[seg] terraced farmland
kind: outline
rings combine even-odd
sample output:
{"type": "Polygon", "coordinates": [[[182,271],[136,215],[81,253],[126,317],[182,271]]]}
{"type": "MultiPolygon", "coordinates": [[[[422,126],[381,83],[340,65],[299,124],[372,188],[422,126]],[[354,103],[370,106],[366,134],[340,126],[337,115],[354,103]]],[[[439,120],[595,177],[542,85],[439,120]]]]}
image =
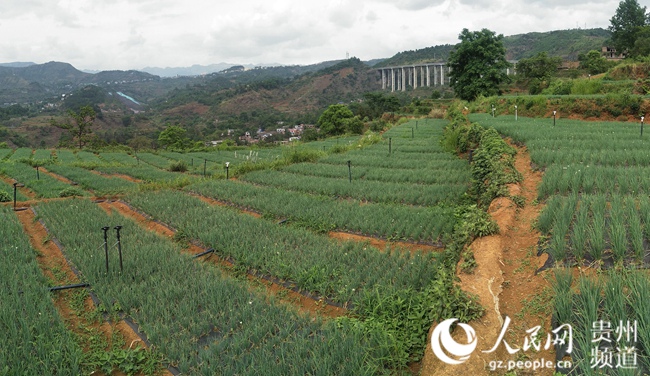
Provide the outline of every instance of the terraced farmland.
{"type": "MultiPolygon", "coordinates": [[[[132,323],[154,349],[140,352],[147,360],[137,366],[147,374],[165,370],[187,374],[390,374],[403,371],[422,358],[430,324],[451,311],[468,320],[481,312],[474,302],[454,286],[450,255],[441,251],[457,226],[462,198],[471,179],[468,163],[440,149],[439,143],[445,121],[421,121],[414,132],[407,124],[392,130],[372,144],[357,137],[340,138],[309,144],[268,149],[185,153],[168,152],[127,154],[114,152],[27,150],[7,151],[0,168],[4,181],[17,181],[24,185],[20,191],[38,198],[36,203],[24,195],[18,196],[19,206],[30,205],[48,230],[44,243],[53,241],[96,299],[94,310],[132,323]],[[284,174],[303,181],[305,187],[331,184],[336,189],[323,192],[276,183],[284,174]],[[338,166],[337,158],[353,159],[353,176],[350,184],[346,162],[338,166]],[[120,226],[122,259],[118,258],[115,227],[120,226]],[[224,162],[228,162],[236,179],[225,180],[224,162]],[[183,163],[187,172],[172,172],[171,165],[183,163]],[[142,221],[147,216],[169,227],[142,221]],[[317,161],[295,164],[304,156],[317,161]],[[40,171],[26,163],[39,160],[40,171]],[[121,200],[96,205],[107,197],[121,200]],[[389,165],[372,164],[371,160],[386,160],[389,165]],[[102,227],[110,239],[104,244],[102,227]],[[393,149],[388,153],[388,136],[393,149]],[[250,215],[250,210],[264,215],[250,215]]],[[[70,367],[93,368],[72,357],[70,367]]],[[[85,343],[76,341],[77,350],[87,359],[85,343]]],[[[109,370],[118,368],[111,362],[101,365],[109,370]]],[[[30,235],[35,229],[24,224],[23,230],[30,235]]]]}

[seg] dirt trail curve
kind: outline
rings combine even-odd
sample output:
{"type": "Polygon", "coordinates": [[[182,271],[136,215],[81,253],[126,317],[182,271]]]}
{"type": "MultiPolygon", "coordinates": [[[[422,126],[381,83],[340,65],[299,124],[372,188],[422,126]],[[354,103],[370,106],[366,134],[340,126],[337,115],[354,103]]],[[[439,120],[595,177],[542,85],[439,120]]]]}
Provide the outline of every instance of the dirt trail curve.
{"type": "MultiPolygon", "coordinates": [[[[541,182],[542,174],[532,170],[529,155],[526,148],[515,146],[518,150],[514,167],[525,177],[521,183],[509,186],[510,194],[525,197],[525,208],[518,209],[510,198],[498,198],[491,203],[488,212],[499,225],[501,233],[477,239],[470,245],[478,265],[473,274],[458,273],[463,291],[477,295],[486,312],[482,318],[470,323],[476,332],[478,345],[467,361],[460,365],[449,365],[439,360],[432,352],[430,343],[433,326],[430,331],[421,373],[422,376],[445,375],[503,375],[508,369],[491,370],[490,361],[526,360],[554,360],[554,354],[543,350],[539,353],[521,350],[513,355],[508,354],[502,342],[495,352],[482,353],[492,349],[498,339],[506,316],[512,320],[504,340],[513,348],[521,348],[526,337],[525,331],[537,325],[544,325],[543,334],[550,328],[549,284],[545,278],[545,274],[535,275],[535,271],[544,264],[546,256],[537,257],[535,250],[540,235],[532,226],[543,206],[536,204],[538,186],[541,182]]],[[[517,374],[552,375],[553,369],[535,371],[517,370],[517,374]]],[[[463,330],[455,330],[452,336],[458,343],[468,343],[463,330]]]]}

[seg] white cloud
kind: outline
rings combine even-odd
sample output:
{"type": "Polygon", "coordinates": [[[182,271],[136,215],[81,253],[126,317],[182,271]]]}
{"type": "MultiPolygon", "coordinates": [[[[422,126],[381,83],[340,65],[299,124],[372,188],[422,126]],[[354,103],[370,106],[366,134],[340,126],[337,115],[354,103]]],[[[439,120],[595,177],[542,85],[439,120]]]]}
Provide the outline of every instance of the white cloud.
{"type": "Polygon", "coordinates": [[[344,58],[346,52],[363,59],[389,57],[398,52],[447,43],[455,44],[461,29],[478,30],[486,27],[504,35],[580,27],[606,27],[618,4],[617,0],[426,0],[327,0],[316,3],[294,0],[277,0],[273,2],[257,0],[223,0],[216,2],[205,0],[107,0],[100,2],[88,0],[11,0],[0,2],[0,35],[11,37],[0,38],[0,62],[19,61],[44,62],[54,60],[69,62],[79,68],[102,69],[129,69],[147,66],[174,66],[215,63],[225,61],[235,63],[260,63],[307,64],[327,60],[344,58]]]}

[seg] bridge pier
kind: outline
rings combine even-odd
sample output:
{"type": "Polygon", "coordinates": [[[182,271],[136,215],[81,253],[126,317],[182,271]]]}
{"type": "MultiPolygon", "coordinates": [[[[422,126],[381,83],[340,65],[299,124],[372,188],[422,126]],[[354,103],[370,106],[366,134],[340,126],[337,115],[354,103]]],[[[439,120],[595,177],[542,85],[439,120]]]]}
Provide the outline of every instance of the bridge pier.
{"type": "Polygon", "coordinates": [[[381,84],[382,90],[386,90],[390,87],[391,92],[400,91],[406,91],[409,86],[413,89],[420,87],[425,87],[448,86],[448,75],[450,70],[445,63],[429,63],[427,64],[420,64],[409,66],[399,66],[378,68],[381,78],[381,84]]]}

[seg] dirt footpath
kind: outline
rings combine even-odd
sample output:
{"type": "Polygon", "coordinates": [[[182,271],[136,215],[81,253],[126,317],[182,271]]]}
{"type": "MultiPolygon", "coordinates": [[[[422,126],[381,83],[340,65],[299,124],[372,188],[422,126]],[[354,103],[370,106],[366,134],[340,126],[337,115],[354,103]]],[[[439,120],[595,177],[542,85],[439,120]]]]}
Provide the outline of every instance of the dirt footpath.
{"type": "MultiPolygon", "coordinates": [[[[531,348],[527,351],[520,350],[514,354],[509,354],[502,341],[495,351],[487,353],[481,352],[492,350],[499,338],[506,316],[511,320],[504,339],[512,348],[521,348],[527,335],[525,331],[537,325],[543,325],[542,333],[546,333],[550,327],[551,299],[549,282],[545,278],[545,272],[535,276],[535,271],[544,264],[546,256],[536,257],[536,248],[540,234],[532,227],[543,206],[537,204],[537,187],[541,183],[542,173],[531,170],[530,157],[526,148],[516,147],[518,151],[514,165],[524,178],[521,183],[509,186],[511,195],[525,198],[525,208],[518,208],[510,198],[497,198],[491,203],[488,212],[501,228],[499,234],[476,239],[470,246],[478,265],[472,274],[459,273],[461,289],[477,296],[485,311],[483,317],[468,324],[476,331],[477,346],[467,361],[459,365],[450,365],[440,361],[432,352],[430,342],[431,333],[437,324],[430,330],[428,346],[423,361],[421,375],[503,375],[508,369],[491,370],[499,362],[506,367],[508,360],[555,360],[554,353],[548,351],[534,352],[531,348]]],[[[451,336],[460,344],[469,343],[463,328],[457,328],[451,336]]],[[[553,375],[553,369],[531,371],[519,369],[516,374],[553,375]]]]}

